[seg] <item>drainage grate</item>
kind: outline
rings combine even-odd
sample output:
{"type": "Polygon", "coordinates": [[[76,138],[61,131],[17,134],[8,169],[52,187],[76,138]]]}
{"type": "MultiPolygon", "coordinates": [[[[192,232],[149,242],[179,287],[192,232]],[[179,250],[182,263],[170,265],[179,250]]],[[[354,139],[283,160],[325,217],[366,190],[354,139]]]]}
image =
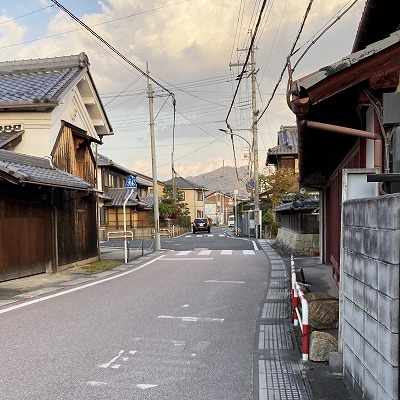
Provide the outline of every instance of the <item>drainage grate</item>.
{"type": "Polygon", "coordinates": [[[258,349],[294,349],[294,345],[292,339],[290,331],[290,326],[286,325],[260,325],[259,330],[258,349]]]}
{"type": "Polygon", "coordinates": [[[261,314],[261,318],[280,319],[284,319],[289,317],[289,312],[287,303],[282,302],[276,303],[269,302],[264,304],[263,309],[261,314]]]}

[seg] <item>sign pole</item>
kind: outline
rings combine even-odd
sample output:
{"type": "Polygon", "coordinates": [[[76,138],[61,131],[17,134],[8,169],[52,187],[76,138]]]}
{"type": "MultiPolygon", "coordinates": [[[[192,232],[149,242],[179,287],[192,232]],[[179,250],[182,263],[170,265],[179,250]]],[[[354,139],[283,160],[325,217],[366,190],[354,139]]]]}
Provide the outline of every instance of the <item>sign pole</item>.
{"type": "Polygon", "coordinates": [[[133,189],[137,189],[137,184],[133,176],[131,174],[127,179],[125,186],[126,189],[129,189],[129,194],[124,201],[123,206],[124,226],[124,245],[125,265],[128,261],[128,256],[127,237],[126,208],[126,204],[132,195],[133,193],[133,189]]]}

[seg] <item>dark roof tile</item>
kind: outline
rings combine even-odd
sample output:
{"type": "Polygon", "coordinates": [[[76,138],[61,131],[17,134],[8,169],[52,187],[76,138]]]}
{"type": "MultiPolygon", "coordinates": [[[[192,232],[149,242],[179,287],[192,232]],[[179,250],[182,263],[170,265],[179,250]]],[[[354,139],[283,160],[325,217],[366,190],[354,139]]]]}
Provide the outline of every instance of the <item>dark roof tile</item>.
{"type": "Polygon", "coordinates": [[[52,166],[50,159],[37,157],[8,151],[0,148],[0,170],[6,174],[8,174],[20,183],[28,183],[32,184],[83,190],[89,190],[94,189],[92,185],[84,180],[64,171],[59,170],[52,166]]]}

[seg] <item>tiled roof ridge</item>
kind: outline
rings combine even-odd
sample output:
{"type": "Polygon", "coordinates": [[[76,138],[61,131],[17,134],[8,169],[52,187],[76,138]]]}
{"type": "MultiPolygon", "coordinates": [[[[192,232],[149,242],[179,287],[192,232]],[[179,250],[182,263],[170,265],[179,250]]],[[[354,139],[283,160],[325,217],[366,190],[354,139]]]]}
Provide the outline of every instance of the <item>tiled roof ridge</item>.
{"type": "Polygon", "coordinates": [[[87,55],[83,51],[77,55],[63,56],[47,58],[42,58],[22,60],[6,61],[0,62],[0,72],[11,72],[32,70],[43,69],[51,67],[64,67],[79,66],[80,68],[84,68],[89,67],[90,63],[87,55]]]}

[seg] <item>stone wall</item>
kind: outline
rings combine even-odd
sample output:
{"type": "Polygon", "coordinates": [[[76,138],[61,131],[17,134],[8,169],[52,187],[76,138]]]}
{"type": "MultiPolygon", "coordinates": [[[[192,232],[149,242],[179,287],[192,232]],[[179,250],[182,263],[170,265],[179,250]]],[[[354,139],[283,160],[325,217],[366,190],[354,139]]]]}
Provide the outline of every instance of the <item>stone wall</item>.
{"type": "Polygon", "coordinates": [[[342,307],[341,321],[342,331],[342,345],[345,382],[353,388],[360,398],[385,400],[399,399],[399,278],[400,246],[400,195],[388,195],[370,199],[350,200],[343,204],[343,247],[341,267],[342,307]]]}
{"type": "Polygon", "coordinates": [[[279,228],[278,233],[276,239],[276,244],[294,254],[299,255],[313,255],[319,254],[319,234],[308,234],[295,232],[291,230],[283,228],[279,228]]]}

